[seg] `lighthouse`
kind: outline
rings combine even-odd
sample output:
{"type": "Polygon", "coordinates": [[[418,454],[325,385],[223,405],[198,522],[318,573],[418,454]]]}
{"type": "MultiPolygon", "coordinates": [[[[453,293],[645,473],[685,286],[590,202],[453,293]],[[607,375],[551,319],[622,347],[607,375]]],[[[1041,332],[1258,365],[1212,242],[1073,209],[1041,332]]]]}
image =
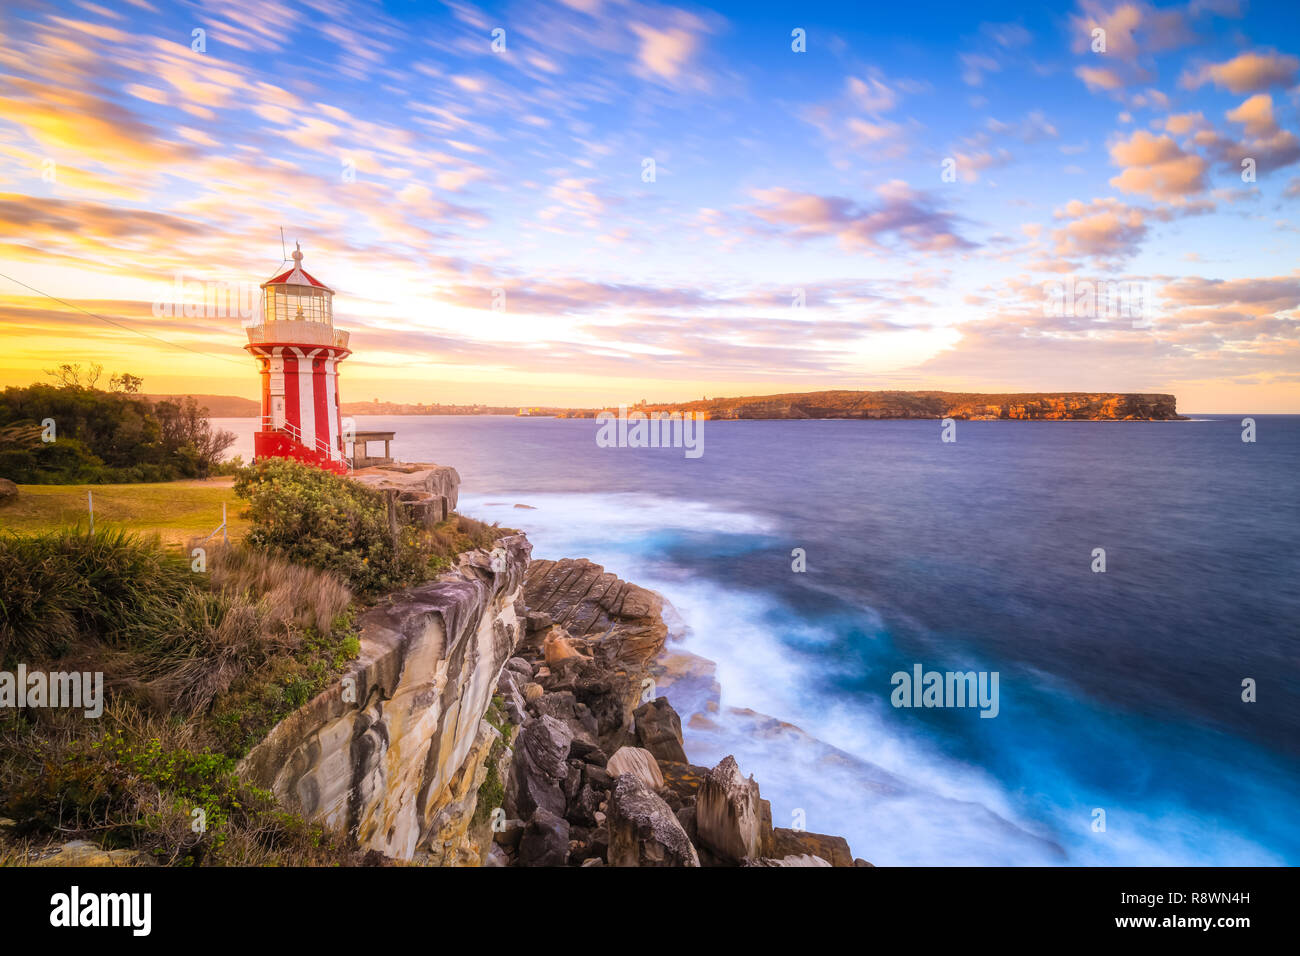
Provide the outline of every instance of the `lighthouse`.
{"type": "Polygon", "coordinates": [[[350,355],[348,332],[333,328],[332,290],[302,269],[303,253],[297,243],[291,269],[263,283],[262,312],[254,324],[246,327],[248,342],[244,347],[257,360],[261,376],[261,425],[254,437],[255,458],[282,457],[307,462],[343,475],[350,466],[345,456],[338,385],[338,364],[350,355]]]}

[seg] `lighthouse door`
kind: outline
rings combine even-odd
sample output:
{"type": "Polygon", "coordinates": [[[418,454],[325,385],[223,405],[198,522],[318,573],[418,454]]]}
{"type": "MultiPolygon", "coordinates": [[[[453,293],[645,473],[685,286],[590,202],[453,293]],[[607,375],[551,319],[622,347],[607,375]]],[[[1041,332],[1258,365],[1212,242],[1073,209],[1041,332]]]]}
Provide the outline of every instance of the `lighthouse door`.
{"type": "Polygon", "coordinates": [[[271,424],[273,428],[278,429],[283,427],[285,420],[285,400],[283,395],[273,395],[271,401],[271,424]]]}

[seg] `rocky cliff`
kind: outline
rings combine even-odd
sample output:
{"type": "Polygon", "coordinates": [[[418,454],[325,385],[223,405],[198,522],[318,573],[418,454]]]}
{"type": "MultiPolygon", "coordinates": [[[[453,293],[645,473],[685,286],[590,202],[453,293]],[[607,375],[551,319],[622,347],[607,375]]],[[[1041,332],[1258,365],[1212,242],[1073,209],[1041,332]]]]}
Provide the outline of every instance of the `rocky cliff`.
{"type": "Polygon", "coordinates": [[[285,807],[345,832],[357,846],[391,858],[436,865],[555,866],[863,866],[840,837],[773,828],[770,806],[730,756],[714,768],[691,765],[684,750],[680,719],[664,697],[655,697],[653,675],[667,635],[661,598],[585,560],[530,561],[530,546],[522,534],[503,538],[497,551],[464,553],[455,571],[391,596],[361,618],[361,656],[343,680],[280,723],[239,765],[247,780],[272,791],[285,807]]]}
{"type": "Polygon", "coordinates": [[[659,596],[628,583],[586,560],[534,561],[526,580],[527,630],[515,656],[502,671],[499,688],[513,716],[522,718],[489,863],[507,866],[864,866],[841,837],[773,828],[771,809],[752,777],[746,778],[731,756],[712,768],[691,765],[684,750],[680,719],[664,697],[655,697],[654,662],[662,653],[666,633],[659,596]]]}
{"type": "MultiPolygon", "coordinates": [[[[919,419],[1016,420],[1180,420],[1173,394],[1082,393],[1030,393],[1006,394],[953,393],[936,391],[853,391],[843,390],[704,400],[675,405],[644,405],[634,409],[645,413],[678,411],[699,413],[710,419],[732,420],[791,419],[919,419]]],[[[567,417],[592,417],[598,410],[571,410],[563,414],[567,417]]]]}
{"type": "Polygon", "coordinates": [[[361,655],[344,679],[280,723],[239,765],[243,777],[274,792],[282,804],[312,820],[346,831],[359,846],[402,860],[419,859],[435,863],[477,864],[487,852],[471,832],[480,787],[489,773],[488,760],[503,734],[487,720],[499,673],[522,634],[520,598],[531,547],[522,534],[501,539],[495,556],[479,551],[462,554],[456,570],[391,596],[360,619],[361,655]]]}

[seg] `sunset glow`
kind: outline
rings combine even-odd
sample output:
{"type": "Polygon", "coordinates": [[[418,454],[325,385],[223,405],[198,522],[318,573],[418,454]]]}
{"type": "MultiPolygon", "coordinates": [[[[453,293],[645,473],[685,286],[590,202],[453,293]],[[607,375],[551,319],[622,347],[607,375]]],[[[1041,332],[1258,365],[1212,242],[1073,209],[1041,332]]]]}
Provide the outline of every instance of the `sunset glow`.
{"type": "Polygon", "coordinates": [[[0,274],[0,386],[29,384],[62,361],[142,375],[146,392],[258,395],[238,315],[156,315],[178,282],[258,285],[281,269],[281,238],[301,242],[309,269],[336,290],[336,325],[351,331],[355,353],[342,375],[350,399],[576,406],[834,388],[1175,393],[1181,411],[1300,412],[1299,190],[1300,32],[1291,3],[1198,2],[1169,6],[1102,0],[1007,18],[995,4],[906,3],[881,22],[823,5],[710,10],[620,0],[480,6],[231,0],[176,4],[135,0],[110,8],[91,2],[10,5],[0,15],[0,274]],[[1049,284],[1066,281],[1140,284],[1146,297],[1143,321],[1045,310],[1049,284]],[[1090,48],[1096,27],[1108,33],[1105,53],[1090,48]],[[806,53],[793,50],[793,29],[806,32],[806,53]]]}

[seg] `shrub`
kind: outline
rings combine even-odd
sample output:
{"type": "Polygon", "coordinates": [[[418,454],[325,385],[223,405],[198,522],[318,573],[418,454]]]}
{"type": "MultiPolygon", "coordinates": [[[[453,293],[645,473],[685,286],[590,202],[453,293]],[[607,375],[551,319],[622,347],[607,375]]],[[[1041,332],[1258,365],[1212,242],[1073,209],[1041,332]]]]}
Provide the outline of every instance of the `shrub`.
{"type": "Polygon", "coordinates": [[[400,523],[396,541],[391,531],[384,494],[319,468],[286,459],[263,459],[240,473],[235,482],[235,494],[250,501],[245,515],[255,524],[245,539],[250,545],[276,552],[293,561],[338,574],[359,591],[374,592],[400,586],[416,578],[421,568],[414,530],[408,524],[400,523]]]}

